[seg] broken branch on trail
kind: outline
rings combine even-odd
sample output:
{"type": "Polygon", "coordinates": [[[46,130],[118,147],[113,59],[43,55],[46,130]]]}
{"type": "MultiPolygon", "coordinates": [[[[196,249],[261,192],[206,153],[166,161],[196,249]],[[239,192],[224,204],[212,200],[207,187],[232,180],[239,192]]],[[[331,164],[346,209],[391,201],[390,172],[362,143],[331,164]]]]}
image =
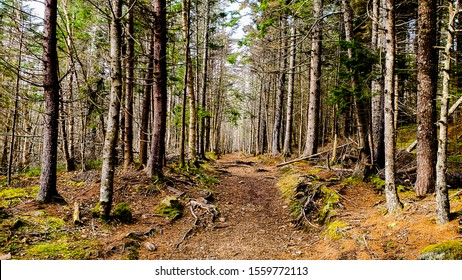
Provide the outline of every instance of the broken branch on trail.
{"type": "Polygon", "coordinates": [[[276,167],[280,167],[297,162],[305,160],[322,155],[330,152],[335,151],[340,148],[342,148],[350,145],[354,143],[352,142],[350,142],[345,144],[332,149],[331,149],[321,152],[308,156],[303,157],[286,162],[281,163],[277,165],[276,166],[276,167]]]}

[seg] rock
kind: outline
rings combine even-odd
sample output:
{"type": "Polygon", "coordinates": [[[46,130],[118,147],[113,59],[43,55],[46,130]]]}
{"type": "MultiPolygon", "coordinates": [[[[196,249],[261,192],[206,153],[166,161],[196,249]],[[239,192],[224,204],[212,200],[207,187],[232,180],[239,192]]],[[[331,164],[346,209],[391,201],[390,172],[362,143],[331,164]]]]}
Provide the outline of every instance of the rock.
{"type": "Polygon", "coordinates": [[[151,236],[155,234],[156,232],[157,231],[153,228],[149,228],[143,235],[147,236],[151,236]]]}
{"type": "Polygon", "coordinates": [[[168,196],[167,196],[160,202],[156,209],[156,213],[171,218],[169,219],[174,220],[181,217],[183,213],[183,209],[184,207],[178,199],[174,197],[168,196]]]}
{"type": "Polygon", "coordinates": [[[239,181],[239,184],[244,184],[246,182],[242,181],[239,181]]]}
{"type": "Polygon", "coordinates": [[[144,247],[148,250],[153,252],[157,250],[156,246],[152,243],[148,242],[145,242],[144,245],[144,247]]]}
{"type": "Polygon", "coordinates": [[[222,217],[218,219],[220,220],[219,221],[223,223],[226,222],[226,218],[222,217]]]}
{"type": "Polygon", "coordinates": [[[3,255],[0,256],[0,260],[10,260],[12,257],[11,253],[7,253],[9,254],[3,255]]]}

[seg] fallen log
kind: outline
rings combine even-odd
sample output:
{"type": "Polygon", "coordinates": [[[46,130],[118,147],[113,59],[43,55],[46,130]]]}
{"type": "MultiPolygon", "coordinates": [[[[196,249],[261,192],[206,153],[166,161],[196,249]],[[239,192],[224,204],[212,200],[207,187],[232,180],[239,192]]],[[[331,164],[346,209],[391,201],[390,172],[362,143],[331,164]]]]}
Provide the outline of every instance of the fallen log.
{"type": "MultiPolygon", "coordinates": [[[[297,162],[309,159],[327,153],[332,152],[334,149],[335,148],[331,149],[321,152],[308,156],[303,157],[289,161],[278,164],[276,167],[280,167],[297,162]]],[[[345,147],[346,146],[353,144],[353,142],[349,142],[349,143],[339,146],[336,149],[345,147]]]]}

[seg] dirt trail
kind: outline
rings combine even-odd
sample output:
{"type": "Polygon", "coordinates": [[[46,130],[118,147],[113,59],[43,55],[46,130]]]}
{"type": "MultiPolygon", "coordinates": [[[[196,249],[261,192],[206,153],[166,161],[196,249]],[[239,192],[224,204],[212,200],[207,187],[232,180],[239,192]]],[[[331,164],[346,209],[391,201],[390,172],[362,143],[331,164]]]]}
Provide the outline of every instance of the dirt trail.
{"type": "MultiPolygon", "coordinates": [[[[281,197],[276,185],[278,174],[276,168],[260,165],[255,159],[249,158],[244,162],[238,155],[226,155],[213,166],[223,173],[220,177],[220,183],[213,187],[215,194],[215,202],[220,212],[220,219],[216,220],[212,227],[197,230],[176,249],[171,244],[178,241],[170,239],[168,250],[162,250],[162,244],[159,244],[159,250],[156,254],[156,258],[181,259],[292,259],[303,258],[303,253],[291,244],[297,232],[291,224],[287,207],[281,197]]],[[[193,217],[185,217],[183,221],[183,234],[193,223],[193,217]]],[[[162,234],[161,238],[169,237],[170,229],[162,234]]]]}

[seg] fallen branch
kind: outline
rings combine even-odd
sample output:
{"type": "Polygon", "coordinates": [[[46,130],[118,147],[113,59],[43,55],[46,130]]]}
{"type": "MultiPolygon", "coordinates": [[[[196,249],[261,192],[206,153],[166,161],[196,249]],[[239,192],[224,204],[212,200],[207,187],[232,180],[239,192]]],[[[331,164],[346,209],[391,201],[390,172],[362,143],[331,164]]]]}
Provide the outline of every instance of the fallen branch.
{"type": "MultiPolygon", "coordinates": [[[[303,157],[286,162],[276,165],[276,167],[280,167],[297,162],[309,159],[326,153],[332,152],[335,149],[331,149],[321,152],[308,156],[303,157]]],[[[337,149],[342,148],[346,146],[350,145],[354,142],[350,142],[348,143],[337,147],[337,149]]]]}
{"type": "Polygon", "coordinates": [[[190,205],[190,210],[192,215],[194,216],[195,220],[194,224],[193,225],[184,235],[180,240],[175,246],[175,249],[178,249],[179,247],[193,231],[197,228],[199,221],[199,219],[195,213],[192,205],[190,205]]]}

